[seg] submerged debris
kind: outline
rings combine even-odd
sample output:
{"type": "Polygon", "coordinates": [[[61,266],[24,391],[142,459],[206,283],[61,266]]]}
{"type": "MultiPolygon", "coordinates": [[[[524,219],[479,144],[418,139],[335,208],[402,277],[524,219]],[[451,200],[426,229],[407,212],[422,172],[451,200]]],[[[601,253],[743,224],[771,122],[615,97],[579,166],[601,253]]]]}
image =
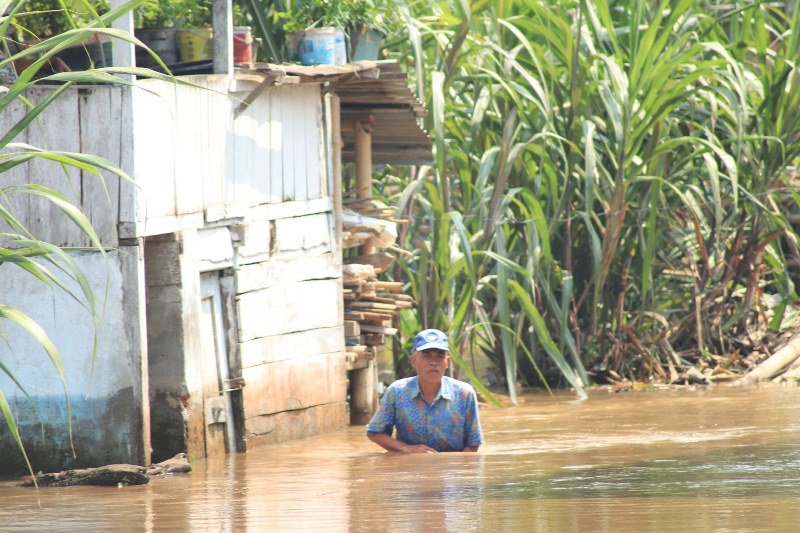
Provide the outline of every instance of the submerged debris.
{"type": "Polygon", "coordinates": [[[38,475],[34,478],[25,479],[21,485],[31,487],[37,485],[41,487],[61,487],[81,485],[116,486],[120,484],[127,485],[140,485],[149,483],[149,478],[146,474],[146,468],[142,466],[126,464],[116,464],[93,468],[72,470],[38,475]]]}
{"type": "Polygon", "coordinates": [[[61,487],[83,485],[110,486],[124,487],[130,485],[138,485],[147,484],[152,476],[167,474],[191,472],[192,468],[185,453],[180,453],[173,457],[147,467],[128,464],[116,464],[93,468],[69,470],[54,473],[40,474],[35,477],[28,477],[20,485],[30,487],[36,486],[43,487],[61,487]]]}

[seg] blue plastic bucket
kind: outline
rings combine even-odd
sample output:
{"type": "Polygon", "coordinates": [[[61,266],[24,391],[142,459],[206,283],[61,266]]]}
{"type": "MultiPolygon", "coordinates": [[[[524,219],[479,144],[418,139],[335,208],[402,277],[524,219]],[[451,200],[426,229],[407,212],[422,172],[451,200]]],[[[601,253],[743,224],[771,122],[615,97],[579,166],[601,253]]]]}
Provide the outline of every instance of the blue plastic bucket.
{"type": "Polygon", "coordinates": [[[333,65],[346,63],[346,52],[344,34],[339,29],[330,27],[313,28],[297,32],[289,37],[290,48],[292,52],[292,59],[304,65],[333,65]]]}

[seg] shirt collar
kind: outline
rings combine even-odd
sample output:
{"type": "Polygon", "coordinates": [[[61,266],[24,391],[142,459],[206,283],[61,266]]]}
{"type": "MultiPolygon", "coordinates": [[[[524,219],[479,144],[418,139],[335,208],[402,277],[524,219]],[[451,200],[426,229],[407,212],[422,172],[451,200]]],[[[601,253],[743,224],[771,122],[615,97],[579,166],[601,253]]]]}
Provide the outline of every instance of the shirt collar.
{"type": "MultiPolygon", "coordinates": [[[[454,398],[453,391],[450,380],[447,376],[443,376],[440,388],[432,403],[433,405],[440,397],[451,402],[454,398]]],[[[419,384],[418,376],[413,376],[413,387],[415,390],[411,397],[422,396],[422,393],[419,384]]]]}

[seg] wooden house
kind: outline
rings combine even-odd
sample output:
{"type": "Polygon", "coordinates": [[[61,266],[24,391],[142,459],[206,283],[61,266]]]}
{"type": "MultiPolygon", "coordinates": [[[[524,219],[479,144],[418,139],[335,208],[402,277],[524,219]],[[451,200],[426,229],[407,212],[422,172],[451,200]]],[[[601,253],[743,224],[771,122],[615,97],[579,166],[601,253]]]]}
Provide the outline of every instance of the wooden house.
{"type": "MultiPolygon", "coordinates": [[[[431,161],[430,141],[417,122],[422,110],[393,62],[362,62],[334,67],[255,65],[212,75],[181,78],[189,84],[139,79],[137,88],[114,85],[71,86],[16,141],[49,149],[98,155],[112,161],[132,177],[128,180],[37,160],[3,174],[3,186],[38,182],[59,191],[84,210],[96,229],[104,250],[98,251],[66,216],[46,200],[23,195],[7,201],[36,238],[75,249],[67,256],[85,272],[86,281],[62,276],[77,298],[57,286],[48,286],[7,264],[0,280],[0,301],[22,310],[43,326],[62,355],[69,410],[58,374],[37,342],[25,332],[5,324],[0,359],[15,375],[18,383],[0,376],[0,385],[13,409],[35,468],[48,470],[116,463],[148,464],[187,450],[192,459],[309,436],[348,424],[348,361],[345,346],[342,291],[341,162],[357,161],[363,175],[374,162],[419,163],[431,161]],[[81,296],[81,282],[93,288],[94,303],[81,296]]],[[[2,428],[0,472],[19,472],[24,466],[9,432],[2,428]]],[[[21,104],[0,116],[0,131],[6,133],[25,112],[21,104]]],[[[26,95],[33,103],[47,98],[56,87],[42,85],[26,95]]],[[[360,367],[374,374],[374,363],[360,367]]]]}

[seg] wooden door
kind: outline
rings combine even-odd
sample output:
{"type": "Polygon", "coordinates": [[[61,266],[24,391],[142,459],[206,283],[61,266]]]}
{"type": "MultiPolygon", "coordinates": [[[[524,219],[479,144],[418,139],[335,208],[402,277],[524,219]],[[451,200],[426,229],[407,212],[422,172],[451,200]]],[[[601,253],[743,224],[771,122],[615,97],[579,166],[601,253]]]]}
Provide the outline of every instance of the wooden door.
{"type": "Polygon", "coordinates": [[[200,329],[202,353],[201,363],[202,367],[205,437],[205,449],[207,457],[222,455],[236,451],[232,403],[230,393],[225,391],[229,376],[229,364],[225,338],[223,315],[219,277],[217,272],[201,274],[201,312],[200,329]]]}

